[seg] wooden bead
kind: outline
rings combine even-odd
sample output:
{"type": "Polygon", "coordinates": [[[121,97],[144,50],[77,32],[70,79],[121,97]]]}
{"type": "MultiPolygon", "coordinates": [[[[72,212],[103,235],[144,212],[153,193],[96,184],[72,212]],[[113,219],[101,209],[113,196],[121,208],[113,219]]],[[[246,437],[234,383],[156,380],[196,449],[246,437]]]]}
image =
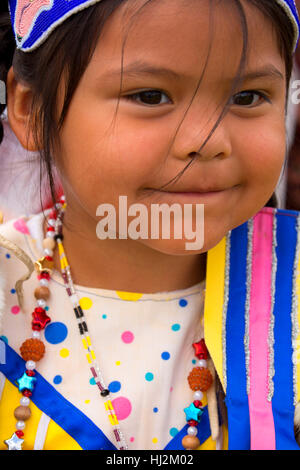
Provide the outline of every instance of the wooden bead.
{"type": "Polygon", "coordinates": [[[195,436],[186,435],[182,440],[182,444],[185,449],[193,450],[197,449],[200,445],[200,440],[195,436]]]}
{"type": "Polygon", "coordinates": [[[34,295],[36,299],[41,299],[48,300],[50,295],[50,290],[48,289],[49,288],[44,286],[40,286],[36,288],[34,292],[34,295]]]}
{"type": "Polygon", "coordinates": [[[55,240],[52,238],[45,238],[43,241],[43,248],[54,250],[56,245],[55,240]]]}
{"type": "Polygon", "coordinates": [[[14,415],[17,420],[25,421],[29,419],[31,415],[31,411],[29,407],[27,406],[18,406],[14,411],[14,415]]]}

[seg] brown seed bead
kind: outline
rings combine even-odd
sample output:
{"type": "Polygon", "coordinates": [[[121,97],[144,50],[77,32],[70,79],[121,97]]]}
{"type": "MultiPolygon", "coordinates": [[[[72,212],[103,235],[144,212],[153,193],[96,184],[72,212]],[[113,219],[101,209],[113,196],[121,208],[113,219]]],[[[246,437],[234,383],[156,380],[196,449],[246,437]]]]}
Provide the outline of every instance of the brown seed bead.
{"type": "Polygon", "coordinates": [[[20,350],[22,358],[26,361],[31,360],[35,361],[39,361],[44,355],[45,351],[45,347],[43,342],[37,339],[28,339],[21,345],[20,350]]]}
{"type": "Polygon", "coordinates": [[[45,238],[43,241],[43,248],[54,250],[56,245],[55,240],[51,238],[45,238]]]}
{"type": "Polygon", "coordinates": [[[50,295],[50,290],[45,286],[40,286],[36,288],[34,292],[34,295],[36,299],[41,299],[48,300],[48,299],[50,295]]]}
{"type": "Polygon", "coordinates": [[[27,406],[18,406],[14,411],[14,415],[17,420],[25,421],[29,419],[31,415],[31,411],[29,407],[27,406]]]}
{"type": "Polygon", "coordinates": [[[182,440],[182,444],[185,449],[193,450],[197,449],[200,445],[200,443],[199,439],[195,436],[186,435],[182,440]]]}

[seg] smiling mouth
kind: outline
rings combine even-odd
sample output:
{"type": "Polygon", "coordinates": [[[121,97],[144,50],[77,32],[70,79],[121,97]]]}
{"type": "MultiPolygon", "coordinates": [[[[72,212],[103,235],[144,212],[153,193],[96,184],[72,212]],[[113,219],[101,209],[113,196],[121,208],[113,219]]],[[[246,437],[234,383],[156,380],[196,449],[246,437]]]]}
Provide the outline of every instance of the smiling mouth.
{"type": "Polygon", "coordinates": [[[170,191],[160,190],[153,188],[144,188],[148,191],[151,191],[155,193],[158,193],[168,195],[175,197],[177,196],[196,197],[212,196],[227,192],[239,186],[240,185],[234,185],[234,186],[227,188],[219,189],[211,189],[213,188],[205,189],[194,189],[178,191],[170,191]]]}

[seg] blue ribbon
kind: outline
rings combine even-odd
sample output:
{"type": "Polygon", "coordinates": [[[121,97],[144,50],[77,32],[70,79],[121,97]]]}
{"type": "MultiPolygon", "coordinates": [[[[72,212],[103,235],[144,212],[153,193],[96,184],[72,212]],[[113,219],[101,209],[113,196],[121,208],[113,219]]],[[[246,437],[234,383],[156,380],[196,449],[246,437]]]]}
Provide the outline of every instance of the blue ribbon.
{"type": "Polygon", "coordinates": [[[225,401],[228,413],[228,429],[229,437],[228,450],[250,450],[250,428],[248,399],[246,385],[246,366],[244,345],[245,323],[245,309],[247,278],[247,260],[248,230],[247,222],[232,231],[230,238],[231,245],[230,256],[229,289],[229,295],[227,312],[226,331],[226,352],[227,388],[225,401]]]}
{"type": "Polygon", "coordinates": [[[291,211],[278,211],[277,217],[277,239],[278,245],[276,248],[277,268],[274,313],[275,318],[274,333],[274,366],[275,370],[274,383],[274,395],[272,401],[272,408],[274,419],[276,443],[276,450],[300,450],[294,435],[293,374],[292,351],[292,325],[291,321],[293,276],[294,262],[297,242],[296,223],[297,212],[291,211]]]}

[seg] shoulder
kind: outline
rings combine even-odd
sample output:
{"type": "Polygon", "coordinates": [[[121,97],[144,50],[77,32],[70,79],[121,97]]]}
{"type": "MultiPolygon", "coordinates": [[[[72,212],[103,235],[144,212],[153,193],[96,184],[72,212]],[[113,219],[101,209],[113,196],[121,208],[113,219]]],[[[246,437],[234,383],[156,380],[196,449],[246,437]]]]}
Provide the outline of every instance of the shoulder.
{"type": "MultiPolygon", "coordinates": [[[[37,258],[37,253],[40,253],[40,245],[43,238],[43,214],[39,214],[29,217],[20,217],[17,219],[13,219],[5,223],[0,226],[0,278],[3,280],[2,285],[7,281],[10,285],[13,284],[24,275],[27,271],[26,263],[34,262],[37,258]]],[[[1,288],[1,280],[0,283],[1,288]]]]}
{"type": "MultiPolygon", "coordinates": [[[[0,329],[5,319],[4,311],[6,313],[9,306],[13,313],[18,311],[16,291],[16,282],[22,278],[28,273],[28,267],[23,263],[28,263],[33,262],[37,259],[35,251],[39,250],[38,246],[41,242],[43,230],[43,213],[29,217],[22,217],[8,221],[0,226],[0,329]]],[[[28,283],[30,281],[25,281],[24,288],[28,283]]]]}
{"type": "Polygon", "coordinates": [[[28,239],[33,239],[36,235],[36,231],[38,227],[42,228],[42,224],[43,214],[39,213],[28,217],[24,216],[14,219],[10,220],[4,224],[0,225],[0,234],[7,239],[21,247],[27,248],[26,247],[28,239]]]}

